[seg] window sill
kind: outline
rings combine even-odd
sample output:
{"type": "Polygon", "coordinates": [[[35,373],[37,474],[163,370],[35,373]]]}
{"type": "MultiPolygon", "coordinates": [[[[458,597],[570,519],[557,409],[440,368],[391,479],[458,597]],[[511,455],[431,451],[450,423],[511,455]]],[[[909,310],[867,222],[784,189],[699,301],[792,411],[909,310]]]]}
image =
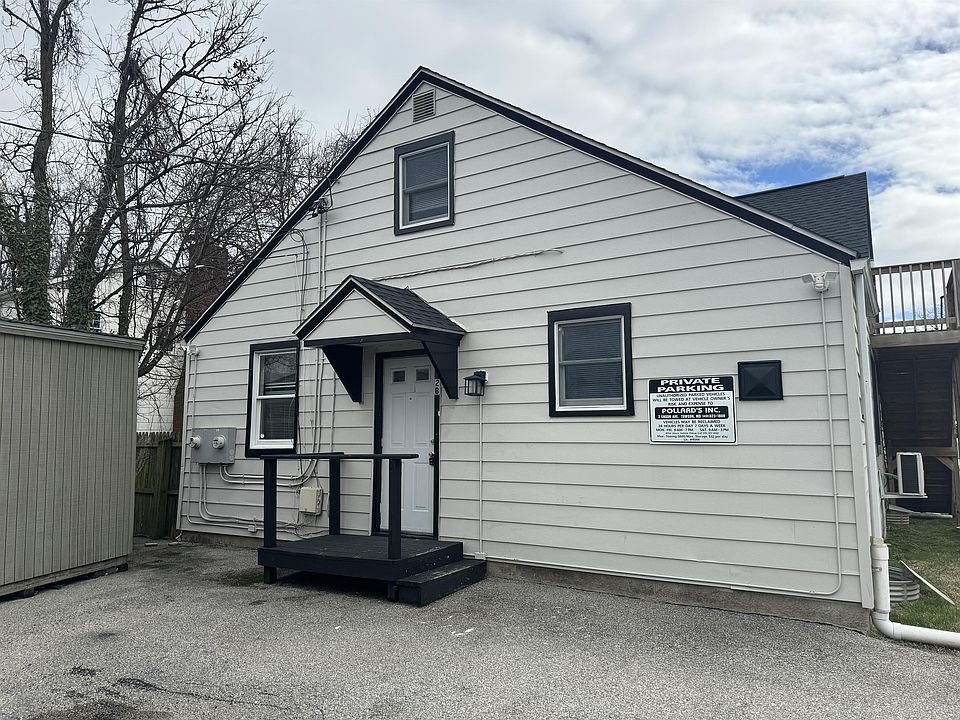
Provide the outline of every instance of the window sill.
{"type": "Polygon", "coordinates": [[[292,455],[296,453],[294,446],[287,446],[285,447],[247,447],[245,450],[245,457],[250,458],[259,458],[265,455],[292,455]]]}
{"type": "Polygon", "coordinates": [[[453,217],[409,226],[395,227],[394,232],[395,235],[402,235],[454,225],[453,217]]]}
{"type": "Polygon", "coordinates": [[[558,418],[567,417],[627,417],[636,415],[634,409],[630,408],[606,409],[555,409],[551,408],[549,413],[550,417],[558,418]]]}

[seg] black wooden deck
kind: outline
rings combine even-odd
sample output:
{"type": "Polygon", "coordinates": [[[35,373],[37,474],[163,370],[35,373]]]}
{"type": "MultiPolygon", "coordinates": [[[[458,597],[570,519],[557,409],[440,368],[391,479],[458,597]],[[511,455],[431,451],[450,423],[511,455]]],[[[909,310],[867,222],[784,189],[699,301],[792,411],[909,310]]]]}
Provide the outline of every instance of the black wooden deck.
{"type": "Polygon", "coordinates": [[[283,457],[307,459],[326,459],[329,463],[329,535],[292,541],[277,541],[277,456],[264,456],[264,545],[258,550],[258,562],[264,569],[265,583],[276,583],[278,568],[330,575],[386,581],[388,599],[418,605],[424,605],[482,579],[487,568],[484,560],[464,560],[462,543],[422,537],[401,537],[401,460],[417,458],[415,454],[371,454],[307,453],[283,457]],[[388,513],[390,530],[388,536],[342,535],[340,524],[340,497],[341,463],[347,460],[388,461],[388,513]]]}
{"type": "Polygon", "coordinates": [[[388,538],[383,536],[326,535],[314,538],[279,543],[274,547],[261,547],[258,552],[258,563],[266,568],[279,568],[392,582],[443,565],[459,561],[463,558],[462,543],[421,538],[403,538],[400,558],[388,559],[388,538]]]}

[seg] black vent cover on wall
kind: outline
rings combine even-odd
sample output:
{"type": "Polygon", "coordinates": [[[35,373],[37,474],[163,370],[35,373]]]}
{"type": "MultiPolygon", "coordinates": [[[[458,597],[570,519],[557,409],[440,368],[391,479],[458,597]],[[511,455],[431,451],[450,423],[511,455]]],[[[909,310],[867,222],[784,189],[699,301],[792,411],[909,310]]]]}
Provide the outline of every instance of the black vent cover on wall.
{"type": "Polygon", "coordinates": [[[783,400],[781,361],[777,360],[770,361],[755,361],[738,363],[738,367],[740,400],[783,400]]]}

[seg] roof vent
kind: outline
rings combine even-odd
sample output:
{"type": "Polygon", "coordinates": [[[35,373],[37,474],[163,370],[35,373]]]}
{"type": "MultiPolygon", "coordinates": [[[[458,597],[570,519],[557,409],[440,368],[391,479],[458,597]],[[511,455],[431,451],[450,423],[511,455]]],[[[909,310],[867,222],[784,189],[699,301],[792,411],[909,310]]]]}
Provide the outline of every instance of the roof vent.
{"type": "Polygon", "coordinates": [[[435,92],[432,88],[413,96],[412,106],[413,110],[413,122],[415,123],[429,118],[435,116],[436,112],[435,107],[435,92]]]}

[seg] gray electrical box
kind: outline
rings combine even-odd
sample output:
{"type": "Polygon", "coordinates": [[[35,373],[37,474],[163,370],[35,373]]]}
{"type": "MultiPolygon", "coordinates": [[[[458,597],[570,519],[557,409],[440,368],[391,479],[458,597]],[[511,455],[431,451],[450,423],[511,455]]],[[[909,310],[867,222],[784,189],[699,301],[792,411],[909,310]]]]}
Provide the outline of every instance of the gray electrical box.
{"type": "Polygon", "coordinates": [[[237,428],[196,428],[187,436],[186,441],[191,449],[191,458],[193,462],[200,464],[232,464],[235,459],[237,428]]]}

